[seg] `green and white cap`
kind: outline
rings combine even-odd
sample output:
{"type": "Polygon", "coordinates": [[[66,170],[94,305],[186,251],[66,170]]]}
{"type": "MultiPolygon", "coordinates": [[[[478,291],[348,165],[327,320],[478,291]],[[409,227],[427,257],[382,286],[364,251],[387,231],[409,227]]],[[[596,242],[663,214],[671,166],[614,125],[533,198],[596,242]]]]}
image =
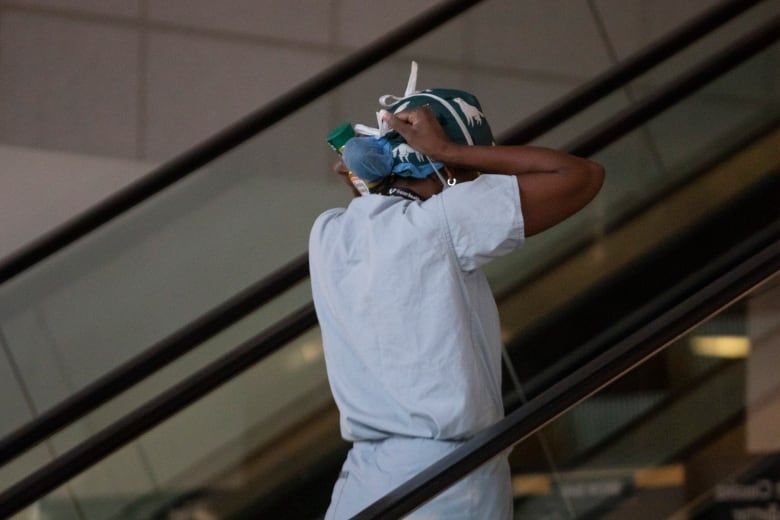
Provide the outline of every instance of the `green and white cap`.
{"type": "MultiPolygon", "coordinates": [[[[383,95],[378,101],[382,108],[394,114],[421,106],[428,105],[450,139],[457,143],[467,145],[494,145],[493,134],[476,96],[463,90],[444,88],[435,88],[418,91],[416,87],[418,66],[416,62],[412,62],[411,72],[404,96],[383,95]]],[[[356,124],[355,131],[359,134],[370,135],[387,138],[392,152],[392,173],[403,176],[422,178],[434,172],[434,168],[441,168],[441,164],[429,162],[428,158],[408,145],[402,136],[388,127],[381,116],[381,110],[377,113],[378,129],[356,124]]]]}

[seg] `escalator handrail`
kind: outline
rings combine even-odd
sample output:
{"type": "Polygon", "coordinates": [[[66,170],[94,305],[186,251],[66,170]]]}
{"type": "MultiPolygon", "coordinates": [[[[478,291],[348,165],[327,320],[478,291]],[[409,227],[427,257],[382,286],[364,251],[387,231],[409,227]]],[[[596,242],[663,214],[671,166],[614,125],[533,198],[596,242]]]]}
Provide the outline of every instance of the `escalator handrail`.
{"type": "MultiPolygon", "coordinates": [[[[277,341],[278,337],[295,338],[316,324],[316,318],[313,307],[309,304],[212,363],[152,400],[80,443],[70,450],[16,483],[0,494],[0,517],[14,513],[131,441],[188,405],[247,369],[284,344],[277,341]]],[[[725,72],[737,64],[730,58],[734,54],[746,58],[745,49],[750,48],[754,54],[780,37],[780,15],[715,57],[726,64],[721,72],[725,72]]],[[[644,102],[640,102],[624,114],[630,121],[629,126],[616,119],[610,124],[620,128],[621,132],[611,131],[601,126],[594,135],[604,147],[610,142],[602,136],[606,134],[612,139],[617,139],[654,115],[644,108],[644,102]]],[[[695,76],[699,70],[710,70],[713,58],[691,69],[689,76],[695,76]]],[[[649,100],[657,110],[659,106],[654,100],[657,96],[650,95],[649,100]]],[[[669,84],[675,86],[679,80],[669,84]]]]}
{"type": "Polygon", "coordinates": [[[488,460],[533,434],[571,408],[665,348],[670,343],[766,281],[780,271],[780,225],[771,230],[775,240],[727,272],[639,328],[609,349],[577,369],[491,427],[484,430],[456,450],[355,515],[352,520],[387,520],[399,518],[409,513],[462,478],[488,460]]]}
{"type": "MultiPolygon", "coordinates": [[[[144,177],[52,231],[47,233],[0,261],[0,285],[133,207],[149,198],[266,129],[372,65],[482,0],[452,0],[432,9],[395,31],[352,55],[203,142],[159,167],[144,177]]],[[[525,143],[542,134],[615,90],[752,7],[763,0],[725,0],[719,4],[570,93],[508,131],[502,139],[507,144],[525,143]]]]}
{"type": "Polygon", "coordinates": [[[8,518],[90,466],[96,463],[202,397],[293,340],[315,325],[317,320],[313,305],[309,303],[248,340],[210,364],[194,373],[159,395],[119,419],[7,489],[0,494],[0,518],[8,518]]]}
{"type": "Polygon", "coordinates": [[[724,70],[728,70],[741,63],[777,40],[780,29],[780,16],[776,15],[736,42],[717,52],[700,65],[688,69],[663,88],[658,89],[633,106],[618,112],[587,133],[569,143],[564,149],[575,155],[590,156],[615,141],[615,133],[623,135],[622,126],[635,127],[663,111],[681,99],[697,90],[722,74],[724,70]]]}
{"type": "Polygon", "coordinates": [[[546,132],[627,84],[657,65],[754,6],[761,1],[750,0],[749,2],[725,1],[693,19],[647,47],[631,55],[614,67],[597,76],[523,121],[516,126],[505,131],[499,140],[503,144],[525,144],[540,136],[546,132]]]}
{"type": "Polygon", "coordinates": [[[258,282],[230,298],[210,311],[164,338],[142,352],[104,375],[0,439],[0,466],[8,462],[149,376],[192,350],[205,341],[229,327],[308,276],[308,255],[304,254],[258,282]]]}
{"type": "Polygon", "coordinates": [[[13,253],[0,263],[0,285],[39,262],[192,173],[303,107],[422,36],[484,0],[447,0],[414,18],[365,47],[357,51],[192,148],[160,166],[144,177],[107,198],[93,207],[13,253]]]}
{"type": "MultiPolygon", "coordinates": [[[[0,442],[0,465],[4,464],[168,364],[247,314],[255,310],[262,304],[308,276],[307,256],[302,255],[261,281],[145,350],[139,355],[113,370],[4,437],[0,442]]],[[[553,126],[587,107],[702,37],[708,34],[762,0],[727,0],[687,23],[660,40],[604,73],[502,135],[499,141],[508,144],[528,141],[545,132],[553,126]]],[[[0,283],[30,266],[33,258],[44,259],[37,253],[28,257],[28,263],[12,259],[0,265],[0,283]]],[[[181,165],[190,161],[176,159],[149,176],[166,175],[164,171],[181,169],[181,165]]],[[[256,133],[262,131],[264,122],[257,116],[253,118],[256,133]]],[[[583,155],[579,149],[572,149],[573,153],[583,155]]],[[[229,129],[222,133],[227,136],[233,131],[229,129]]],[[[84,233],[91,226],[83,226],[84,233]]],[[[59,242],[64,247],[69,241],[59,242]]],[[[99,212],[109,212],[107,207],[99,212]]],[[[250,130],[244,129],[242,135],[250,130]]]]}

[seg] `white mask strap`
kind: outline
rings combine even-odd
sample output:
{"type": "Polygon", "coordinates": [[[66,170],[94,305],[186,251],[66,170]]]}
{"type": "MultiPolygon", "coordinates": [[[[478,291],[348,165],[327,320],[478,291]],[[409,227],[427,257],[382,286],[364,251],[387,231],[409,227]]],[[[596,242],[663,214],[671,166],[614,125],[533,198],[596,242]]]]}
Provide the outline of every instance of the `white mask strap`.
{"type": "Polygon", "coordinates": [[[455,184],[450,184],[449,181],[444,178],[440,172],[436,167],[429,157],[426,156],[426,158],[429,163],[432,167],[436,175],[440,181],[443,187],[443,190],[455,184]]]}
{"type": "Polygon", "coordinates": [[[387,94],[380,97],[379,100],[380,105],[387,107],[396,103],[402,99],[417,92],[416,88],[418,73],[418,65],[416,61],[412,61],[410,74],[405,92],[403,97],[399,97],[387,94]]]}

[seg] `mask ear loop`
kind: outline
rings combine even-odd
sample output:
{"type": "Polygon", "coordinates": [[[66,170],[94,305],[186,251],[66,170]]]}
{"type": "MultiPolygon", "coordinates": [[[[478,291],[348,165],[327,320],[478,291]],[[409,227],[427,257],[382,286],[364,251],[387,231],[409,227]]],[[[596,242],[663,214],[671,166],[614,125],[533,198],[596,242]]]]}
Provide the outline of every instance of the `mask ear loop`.
{"type": "Polygon", "coordinates": [[[428,162],[431,166],[436,175],[440,181],[443,187],[443,189],[447,189],[451,185],[448,180],[445,180],[445,179],[436,167],[429,157],[425,156],[428,162]]]}
{"type": "Polygon", "coordinates": [[[454,186],[457,184],[457,180],[449,169],[445,166],[444,165],[444,169],[447,174],[447,185],[450,187],[454,186]]]}

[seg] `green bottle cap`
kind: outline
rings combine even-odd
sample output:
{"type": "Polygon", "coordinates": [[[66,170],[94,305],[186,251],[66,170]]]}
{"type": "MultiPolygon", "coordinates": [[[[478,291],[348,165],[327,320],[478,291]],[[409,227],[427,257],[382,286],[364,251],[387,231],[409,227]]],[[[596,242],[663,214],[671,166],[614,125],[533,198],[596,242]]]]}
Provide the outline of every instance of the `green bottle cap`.
{"type": "Polygon", "coordinates": [[[354,129],[350,123],[343,123],[330,132],[327,138],[327,141],[337,153],[341,154],[341,150],[348,140],[355,136],[354,129]]]}

